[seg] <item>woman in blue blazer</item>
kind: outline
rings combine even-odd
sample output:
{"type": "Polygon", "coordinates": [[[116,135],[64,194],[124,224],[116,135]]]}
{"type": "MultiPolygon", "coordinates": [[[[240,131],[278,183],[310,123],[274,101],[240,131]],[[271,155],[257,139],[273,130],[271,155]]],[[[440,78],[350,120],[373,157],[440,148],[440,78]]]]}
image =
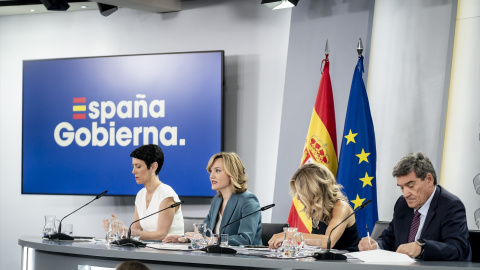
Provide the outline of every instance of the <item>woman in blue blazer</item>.
{"type": "MultiPolygon", "coordinates": [[[[260,209],[260,205],[256,196],[247,190],[247,177],[245,172],[245,168],[239,156],[235,153],[222,152],[212,156],[209,161],[207,166],[207,170],[210,174],[210,180],[213,190],[217,190],[217,194],[212,200],[210,209],[208,214],[204,221],[211,230],[216,234],[223,233],[229,235],[229,245],[261,245],[261,213],[258,212],[230,225],[226,226],[229,223],[246,216],[251,213],[260,209]]],[[[186,239],[182,237],[173,235],[164,239],[164,242],[184,242],[186,239]]],[[[186,233],[187,238],[191,237],[193,233],[186,233]]]]}

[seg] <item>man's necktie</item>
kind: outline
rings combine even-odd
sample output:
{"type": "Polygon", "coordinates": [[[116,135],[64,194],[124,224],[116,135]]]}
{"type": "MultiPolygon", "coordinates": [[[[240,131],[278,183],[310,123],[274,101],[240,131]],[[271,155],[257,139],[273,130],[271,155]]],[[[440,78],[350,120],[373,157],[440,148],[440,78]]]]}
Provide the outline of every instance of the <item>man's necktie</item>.
{"type": "Polygon", "coordinates": [[[411,226],[408,241],[408,243],[415,241],[415,237],[417,233],[420,223],[420,216],[421,214],[417,211],[415,211],[411,226]]]}

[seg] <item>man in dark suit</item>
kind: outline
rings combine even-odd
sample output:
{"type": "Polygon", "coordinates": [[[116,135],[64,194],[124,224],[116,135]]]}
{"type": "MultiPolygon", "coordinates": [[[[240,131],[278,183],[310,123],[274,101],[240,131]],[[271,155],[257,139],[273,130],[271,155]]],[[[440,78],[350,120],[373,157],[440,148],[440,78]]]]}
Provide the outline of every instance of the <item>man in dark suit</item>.
{"type": "Polygon", "coordinates": [[[426,260],[444,260],[471,261],[471,250],[464,206],[460,199],[437,184],[436,174],[432,164],[425,154],[419,152],[409,154],[400,160],[393,170],[392,174],[397,180],[397,185],[401,188],[403,195],[397,201],[394,208],[393,220],[376,241],[368,237],[363,237],[358,246],[360,251],[376,249],[378,248],[406,254],[411,257],[426,260]]]}

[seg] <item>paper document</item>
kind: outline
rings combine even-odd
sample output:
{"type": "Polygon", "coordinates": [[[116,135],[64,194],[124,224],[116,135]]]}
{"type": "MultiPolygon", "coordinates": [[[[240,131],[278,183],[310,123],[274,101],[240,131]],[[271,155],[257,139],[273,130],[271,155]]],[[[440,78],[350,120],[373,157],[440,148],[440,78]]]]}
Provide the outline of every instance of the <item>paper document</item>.
{"type": "Polygon", "coordinates": [[[353,258],[358,259],[364,262],[371,263],[412,263],[416,261],[405,254],[395,252],[378,249],[376,250],[365,251],[357,252],[353,252],[345,254],[348,258],[353,258]]]}
{"type": "MultiPolygon", "coordinates": [[[[267,247],[265,248],[261,247],[255,248],[257,247],[245,247],[242,249],[248,250],[263,251],[269,251],[267,252],[272,251],[267,247]]],[[[242,248],[238,248],[236,249],[240,249],[242,248]]]]}
{"type": "Polygon", "coordinates": [[[148,242],[147,247],[156,248],[154,249],[172,250],[191,250],[189,246],[189,244],[178,244],[160,243],[149,243],[148,242]]]}

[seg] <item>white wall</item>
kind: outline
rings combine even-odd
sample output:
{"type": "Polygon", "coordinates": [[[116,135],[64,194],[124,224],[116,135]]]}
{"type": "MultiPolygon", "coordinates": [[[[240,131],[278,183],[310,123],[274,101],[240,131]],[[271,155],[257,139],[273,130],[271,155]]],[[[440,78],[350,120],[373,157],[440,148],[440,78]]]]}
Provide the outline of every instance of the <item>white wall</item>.
{"type": "Polygon", "coordinates": [[[480,69],[480,54],[477,48],[480,42],[480,2],[473,0],[459,0],[455,34],[450,87],[442,164],[441,179],[441,184],[454,194],[460,195],[466,209],[468,225],[469,229],[480,229],[480,122],[480,107],[478,102],[480,98],[480,92],[478,87],[480,80],[478,73],[480,69]]]}
{"type": "Polygon", "coordinates": [[[438,179],[440,175],[444,128],[450,66],[453,35],[456,1],[414,0],[391,1],[385,0],[377,0],[375,4],[372,32],[369,73],[367,87],[376,134],[377,152],[377,195],[380,220],[391,220],[395,200],[402,194],[391,174],[393,168],[400,158],[411,152],[422,151],[428,156],[435,167],[438,179]]]}
{"type": "MultiPolygon", "coordinates": [[[[21,195],[22,60],[54,58],[213,50],[225,50],[225,151],[235,151],[242,157],[250,178],[249,189],[257,194],[262,205],[273,202],[273,188],[278,144],[291,10],[272,11],[255,1],[183,1],[183,11],[166,14],[154,14],[126,9],[121,9],[105,19],[96,11],[64,12],[45,14],[0,17],[0,223],[2,239],[0,245],[0,269],[20,269],[20,248],[16,242],[20,235],[41,235],[44,214],[54,214],[61,217],[91,200],[91,196],[67,196],[21,195]]],[[[134,199],[130,197],[104,197],[64,220],[74,224],[74,235],[84,235],[103,236],[101,221],[112,212],[117,213],[122,220],[132,220],[134,199]]],[[[209,205],[198,204],[198,199],[183,207],[184,216],[205,216],[209,205]]],[[[265,222],[270,220],[271,212],[267,211],[263,216],[265,222]]],[[[127,156],[126,166],[130,166],[127,156]]]]}

